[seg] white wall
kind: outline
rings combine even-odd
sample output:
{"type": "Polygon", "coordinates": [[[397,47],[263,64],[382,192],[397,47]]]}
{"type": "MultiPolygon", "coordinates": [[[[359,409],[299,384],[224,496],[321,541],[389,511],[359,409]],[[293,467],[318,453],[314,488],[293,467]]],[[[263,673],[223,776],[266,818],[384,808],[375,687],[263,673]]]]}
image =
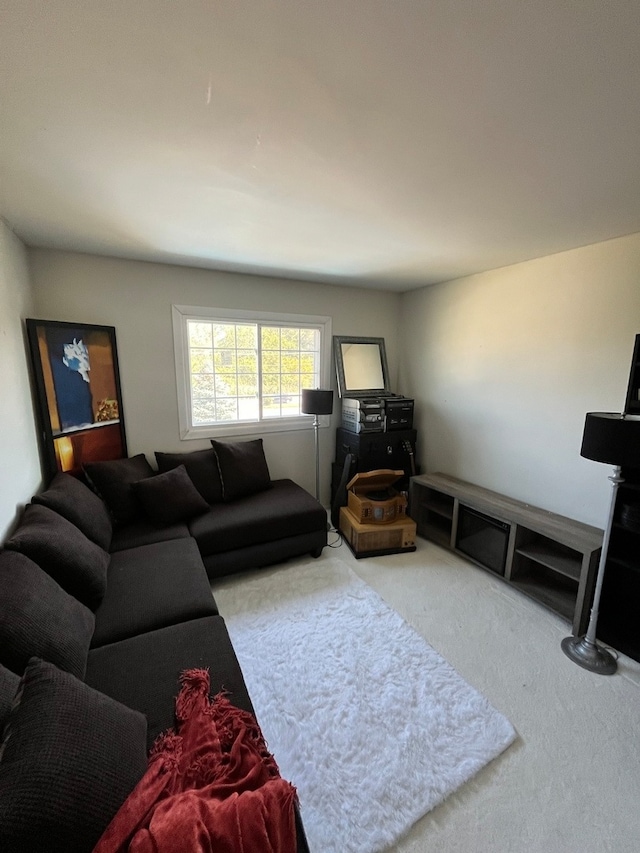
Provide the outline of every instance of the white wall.
{"type": "Polygon", "coordinates": [[[26,249],[4,221],[0,218],[0,363],[2,372],[0,410],[0,539],[4,538],[17,520],[18,512],[41,485],[40,465],[28,367],[26,340],[22,320],[32,314],[33,306],[26,249]]]}
{"type": "MultiPolygon", "coordinates": [[[[32,250],[30,257],[37,313],[40,318],[106,324],[116,328],[127,437],[130,455],[144,451],[153,462],[153,450],[188,451],[211,445],[201,440],[179,440],[171,313],[171,304],[179,304],[327,315],[332,316],[333,334],[384,336],[386,342],[392,377],[397,374],[397,323],[400,295],[253,276],[45,250],[32,250]]],[[[315,489],[315,456],[311,430],[264,435],[266,457],[273,477],[290,477],[313,493],[315,489]]],[[[334,428],[321,430],[321,500],[329,502],[330,468],[334,453],[334,428]]],[[[340,404],[335,398],[333,427],[339,425],[340,404]]]]}
{"type": "Polygon", "coordinates": [[[401,380],[407,394],[414,395],[420,432],[419,453],[423,471],[441,471],[600,527],[604,526],[610,491],[608,467],[579,457],[586,411],[623,411],[635,335],[640,332],[640,233],[403,294],[401,309],[401,380]]]}

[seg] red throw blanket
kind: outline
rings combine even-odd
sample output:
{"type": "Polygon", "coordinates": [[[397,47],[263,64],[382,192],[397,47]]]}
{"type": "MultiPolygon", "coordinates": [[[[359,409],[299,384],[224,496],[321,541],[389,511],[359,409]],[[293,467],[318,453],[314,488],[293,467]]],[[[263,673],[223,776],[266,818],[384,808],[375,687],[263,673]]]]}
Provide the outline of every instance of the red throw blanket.
{"type": "Polygon", "coordinates": [[[158,738],[152,749],[146,773],[115,816],[94,849],[94,853],[251,853],[295,853],[297,847],[294,814],[295,788],[281,778],[273,756],[269,753],[256,720],[251,714],[235,707],[221,694],[209,700],[209,671],[194,669],[182,673],[180,691],[176,701],[176,731],[171,730],[158,738]]]}

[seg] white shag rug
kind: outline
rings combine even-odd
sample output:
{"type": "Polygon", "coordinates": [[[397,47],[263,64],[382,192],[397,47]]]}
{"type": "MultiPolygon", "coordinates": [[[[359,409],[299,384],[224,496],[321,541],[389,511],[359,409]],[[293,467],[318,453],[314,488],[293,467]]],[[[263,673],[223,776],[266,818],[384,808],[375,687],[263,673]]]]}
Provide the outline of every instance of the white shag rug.
{"type": "Polygon", "coordinates": [[[395,842],[417,821],[505,749],[516,738],[512,724],[458,674],[426,641],[345,565],[329,557],[300,567],[285,566],[215,584],[212,589],[229,631],[262,731],[284,777],[296,786],[311,853],[377,853],[395,842]]]}

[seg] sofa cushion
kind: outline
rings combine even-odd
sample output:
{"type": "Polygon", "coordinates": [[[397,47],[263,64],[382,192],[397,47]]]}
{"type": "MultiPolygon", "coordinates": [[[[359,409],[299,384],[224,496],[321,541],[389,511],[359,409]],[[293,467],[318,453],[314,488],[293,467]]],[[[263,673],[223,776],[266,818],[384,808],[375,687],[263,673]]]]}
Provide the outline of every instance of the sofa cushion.
{"type": "Polygon", "coordinates": [[[262,438],[249,441],[233,442],[210,440],[217,458],[222,488],[224,501],[227,502],[271,488],[270,476],[264,452],[262,438]]]}
{"type": "Polygon", "coordinates": [[[144,478],[153,476],[154,472],[143,453],[129,458],[85,463],[84,471],[93,487],[106,503],[116,524],[128,524],[140,517],[141,509],[131,488],[131,484],[144,478]]]}
{"type": "Polygon", "coordinates": [[[32,503],[43,505],[56,512],[76,526],[92,541],[103,549],[108,550],[112,534],[112,522],[105,503],[86,485],[74,476],[66,473],[58,473],[54,477],[47,490],[33,497],[32,503]]]}
{"type": "Polygon", "coordinates": [[[325,510],[311,495],[291,480],[284,479],[272,481],[272,489],[248,496],[232,504],[220,504],[211,508],[209,512],[190,521],[189,528],[204,557],[245,547],[326,529],[327,519],[325,510]]]}
{"type": "Polygon", "coordinates": [[[146,770],[146,722],[143,715],[127,708],[52,665],[34,658],[30,661],[20,684],[19,697],[7,721],[3,753],[0,759],[0,849],[8,851],[29,851],[33,853],[84,853],[92,849],[108,824],[146,770]]]}
{"type": "Polygon", "coordinates": [[[190,537],[189,529],[185,523],[179,523],[162,528],[158,528],[146,519],[139,519],[131,524],[121,527],[115,527],[110,548],[111,553],[140,546],[177,539],[190,537]]]}
{"type": "Polygon", "coordinates": [[[148,729],[147,741],[149,748],[159,733],[174,725],[174,702],[180,674],[183,670],[193,668],[209,668],[211,689],[213,695],[223,689],[228,691],[230,702],[248,711],[253,711],[244,680],[223,619],[219,616],[210,616],[167,627],[91,650],[89,654],[86,678],[87,683],[131,708],[138,710],[147,717],[148,729]]]}
{"type": "Polygon", "coordinates": [[[159,471],[163,473],[180,465],[184,465],[189,476],[204,499],[210,504],[218,503],[223,500],[222,488],[216,455],[213,449],[208,449],[183,453],[170,453],[156,452],[155,456],[159,471]]]}
{"type": "Polygon", "coordinates": [[[108,553],[86,537],[75,525],[45,506],[30,505],[26,508],[18,528],[6,543],[6,548],[23,553],[35,562],[70,594],[92,609],[96,608],[104,595],[106,584],[106,572],[109,559],[108,553]]]}
{"type": "Polygon", "coordinates": [[[208,511],[209,505],[196,488],[189,476],[184,464],[168,471],[132,484],[133,491],[148,519],[156,526],[162,527],[190,519],[199,514],[208,511]]]}
{"type": "Polygon", "coordinates": [[[159,628],[202,616],[214,615],[218,612],[203,563],[195,540],[190,537],[116,552],[112,557],[108,572],[107,592],[96,614],[96,624],[91,646],[96,647],[159,628]]]}
{"type": "Polygon", "coordinates": [[[16,695],[20,681],[20,676],[0,664],[0,738],[2,735],[3,729],[12,707],[14,699],[16,695]]]}
{"type": "Polygon", "coordinates": [[[3,551],[0,555],[0,662],[16,673],[21,674],[32,656],[40,657],[81,678],[84,676],[88,651],[94,627],[94,615],[89,609],[62,589],[55,580],[27,557],[17,552],[3,551]]]}

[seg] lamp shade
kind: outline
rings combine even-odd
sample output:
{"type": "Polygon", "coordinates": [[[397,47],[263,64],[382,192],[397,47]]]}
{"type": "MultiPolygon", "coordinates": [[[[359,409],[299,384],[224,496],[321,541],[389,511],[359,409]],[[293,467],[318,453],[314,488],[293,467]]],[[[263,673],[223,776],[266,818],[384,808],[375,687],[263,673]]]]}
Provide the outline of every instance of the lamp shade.
{"type": "Polygon", "coordinates": [[[590,412],[586,416],[582,445],[580,453],[583,457],[596,461],[624,467],[640,468],[640,420],[623,416],[617,413],[599,412],[590,412]]]}
{"type": "Polygon", "coordinates": [[[301,409],[302,413],[318,415],[328,415],[332,414],[333,408],[333,390],[309,389],[302,389],[301,409]]]}

